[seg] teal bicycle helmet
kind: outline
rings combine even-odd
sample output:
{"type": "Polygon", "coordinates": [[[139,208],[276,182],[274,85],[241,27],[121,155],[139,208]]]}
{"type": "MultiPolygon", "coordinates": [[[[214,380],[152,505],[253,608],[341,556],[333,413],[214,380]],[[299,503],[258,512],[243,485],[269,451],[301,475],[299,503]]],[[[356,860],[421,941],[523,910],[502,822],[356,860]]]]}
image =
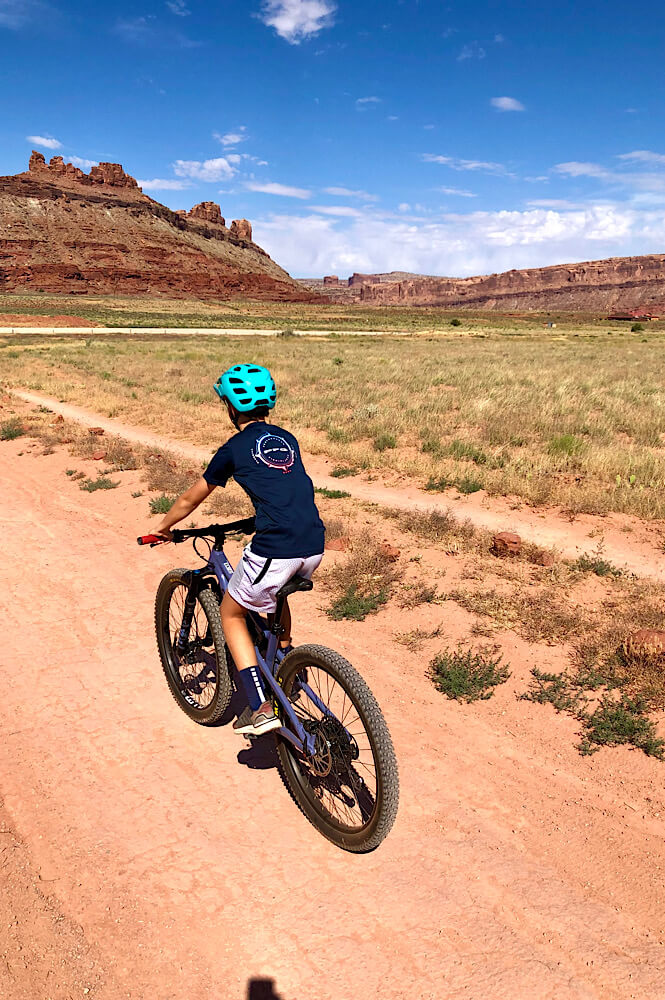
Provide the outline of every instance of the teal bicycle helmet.
{"type": "Polygon", "coordinates": [[[275,383],[269,370],[262,366],[250,364],[240,364],[231,367],[221,375],[214,385],[215,391],[222,400],[227,401],[237,412],[248,412],[263,406],[273,410],[276,399],[276,388],[275,383]]]}

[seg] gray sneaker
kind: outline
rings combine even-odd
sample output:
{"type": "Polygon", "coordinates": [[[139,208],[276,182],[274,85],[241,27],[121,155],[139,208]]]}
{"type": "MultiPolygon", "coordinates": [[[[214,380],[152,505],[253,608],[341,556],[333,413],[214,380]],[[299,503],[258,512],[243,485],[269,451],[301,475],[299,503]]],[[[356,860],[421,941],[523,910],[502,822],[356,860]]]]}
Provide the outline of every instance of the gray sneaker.
{"type": "Polygon", "coordinates": [[[275,714],[271,703],[266,701],[254,713],[247,707],[233,725],[233,731],[241,735],[258,736],[281,727],[281,722],[275,714]]]}

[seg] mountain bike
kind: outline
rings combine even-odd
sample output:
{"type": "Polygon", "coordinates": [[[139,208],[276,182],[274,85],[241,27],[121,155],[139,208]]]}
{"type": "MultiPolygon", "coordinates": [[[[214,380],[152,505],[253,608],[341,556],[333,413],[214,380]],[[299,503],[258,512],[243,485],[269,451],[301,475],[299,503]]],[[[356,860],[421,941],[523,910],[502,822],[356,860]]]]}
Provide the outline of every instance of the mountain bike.
{"type": "MultiPolygon", "coordinates": [[[[276,612],[266,617],[249,611],[247,619],[264,688],[282,725],[274,731],[282,780],[305,816],[323,835],[340,848],[360,854],[377,848],[391,829],[397,813],[399,793],[398,769],[392,741],[380,708],[364,680],[344,657],[320,644],[304,644],[285,653],[279,646],[285,600],[293,593],[313,590],[313,582],[296,575],[278,592],[276,612]]],[[[205,564],[197,569],[173,569],[164,576],[158,587],[155,605],[155,624],[159,656],[169,688],[180,708],[196,723],[209,726],[219,723],[229,707],[234,687],[234,665],[225,643],[219,605],[234,571],[224,551],[225,539],[232,534],[251,534],[255,526],[254,517],[223,524],[171,531],[175,544],[192,539],[195,551],[205,564]],[[200,552],[200,544],[207,544],[207,551],[200,552]]],[[[165,539],[149,534],[138,539],[139,544],[162,544],[165,539]]]]}

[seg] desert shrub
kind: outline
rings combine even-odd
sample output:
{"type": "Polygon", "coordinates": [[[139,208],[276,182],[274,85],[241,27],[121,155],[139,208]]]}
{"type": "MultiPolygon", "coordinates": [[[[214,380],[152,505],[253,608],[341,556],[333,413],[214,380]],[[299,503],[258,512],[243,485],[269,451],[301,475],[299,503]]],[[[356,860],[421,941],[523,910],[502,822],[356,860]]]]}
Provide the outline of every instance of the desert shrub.
{"type": "Polygon", "coordinates": [[[665,759],[665,741],[658,737],[655,723],[648,718],[646,705],[642,700],[623,696],[618,702],[606,696],[594,712],[583,719],[583,736],[579,746],[580,752],[587,755],[598,751],[603,746],[629,745],[661,760],[665,759]]]}
{"type": "Polygon", "coordinates": [[[331,471],[330,475],[334,478],[342,478],[356,475],[358,471],[357,467],[345,466],[337,466],[331,471]]]}
{"type": "Polygon", "coordinates": [[[481,649],[476,652],[459,647],[455,650],[444,650],[430,662],[430,676],[438,690],[451,699],[468,702],[490,699],[496,686],[506,681],[510,675],[509,667],[503,664],[500,656],[487,649],[481,649]]]}
{"type": "Polygon", "coordinates": [[[381,432],[375,436],[372,443],[374,450],[381,452],[386,450],[393,449],[397,446],[397,441],[395,435],[385,432],[381,432]]]}
{"type": "Polygon", "coordinates": [[[334,619],[347,618],[361,620],[368,614],[375,613],[389,598],[392,586],[397,577],[397,569],[394,562],[387,556],[375,538],[366,533],[356,540],[353,549],[346,558],[324,574],[323,581],[330,588],[332,595],[332,603],[327,612],[334,619]]]}
{"type": "Polygon", "coordinates": [[[14,417],[0,425],[0,440],[13,440],[25,434],[27,431],[19,417],[14,417]]]}
{"type": "Polygon", "coordinates": [[[441,599],[436,586],[431,585],[421,582],[413,584],[408,584],[404,586],[404,590],[399,600],[400,606],[404,608],[411,608],[426,604],[440,602],[441,599]]]}
{"type": "Polygon", "coordinates": [[[388,591],[384,589],[364,595],[358,593],[356,585],[352,584],[333,602],[327,611],[328,616],[335,620],[349,619],[362,622],[368,614],[376,613],[382,605],[388,601],[388,591]]]}
{"type": "Polygon", "coordinates": [[[635,322],[631,327],[631,332],[635,333],[640,332],[644,330],[643,324],[639,322],[635,322]]]}
{"type": "Polygon", "coordinates": [[[457,318],[454,318],[450,320],[450,325],[454,327],[457,327],[461,326],[461,320],[457,318]]]}
{"type": "Polygon", "coordinates": [[[94,492],[100,490],[108,490],[116,488],[120,485],[119,481],[113,481],[107,477],[103,476],[99,476],[96,480],[86,479],[80,483],[80,489],[89,492],[94,492]]]}
{"type": "Polygon", "coordinates": [[[477,492],[483,489],[483,484],[478,480],[470,476],[465,476],[456,481],[455,485],[459,492],[466,495],[477,492]]]}
{"type": "Polygon", "coordinates": [[[159,497],[149,500],[149,509],[151,514],[165,514],[170,510],[176,498],[163,495],[159,497]]]}
{"type": "Polygon", "coordinates": [[[169,494],[179,495],[187,490],[195,481],[199,473],[164,453],[155,453],[147,457],[144,476],[144,480],[149,490],[158,491],[169,494]]]}
{"type": "Polygon", "coordinates": [[[604,558],[598,553],[591,554],[583,553],[576,561],[571,564],[572,569],[586,574],[591,573],[601,577],[610,577],[617,578],[623,575],[623,571],[604,558]]]}
{"type": "Polygon", "coordinates": [[[448,445],[447,452],[454,458],[471,461],[478,465],[485,465],[488,461],[488,456],[481,449],[469,442],[455,439],[448,445]]]}

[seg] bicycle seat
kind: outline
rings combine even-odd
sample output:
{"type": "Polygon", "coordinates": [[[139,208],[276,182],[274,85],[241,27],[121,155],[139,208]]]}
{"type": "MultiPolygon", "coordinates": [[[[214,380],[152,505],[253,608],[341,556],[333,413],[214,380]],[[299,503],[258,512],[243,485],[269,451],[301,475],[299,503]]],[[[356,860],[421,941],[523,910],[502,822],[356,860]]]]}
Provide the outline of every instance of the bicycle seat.
{"type": "Polygon", "coordinates": [[[313,582],[296,574],[276,593],[277,598],[285,598],[294,593],[300,591],[311,591],[313,588],[313,582]]]}

